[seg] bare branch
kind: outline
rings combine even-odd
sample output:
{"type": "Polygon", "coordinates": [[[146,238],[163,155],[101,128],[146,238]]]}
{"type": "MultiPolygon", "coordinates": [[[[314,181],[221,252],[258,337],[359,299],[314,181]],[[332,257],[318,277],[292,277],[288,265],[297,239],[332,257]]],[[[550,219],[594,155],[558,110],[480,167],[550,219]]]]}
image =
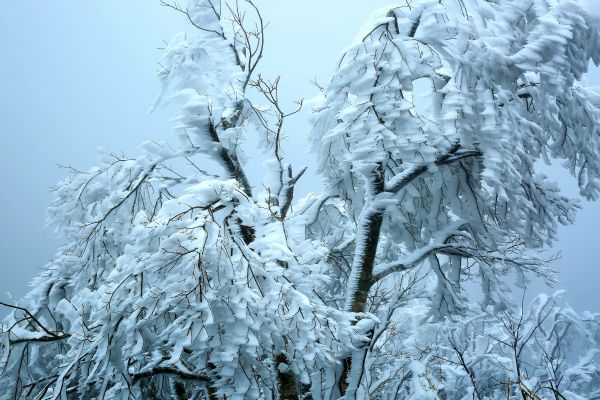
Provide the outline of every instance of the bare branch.
{"type": "MultiPolygon", "coordinates": [[[[164,0],[160,0],[160,5],[170,8],[185,15],[191,24],[196,28],[202,31],[213,33],[221,37],[224,37],[224,34],[215,30],[205,28],[199,25],[194,21],[189,12],[189,9],[181,7],[177,2],[169,2],[164,0]]],[[[220,15],[216,13],[215,9],[215,13],[219,19],[220,15]]]]}

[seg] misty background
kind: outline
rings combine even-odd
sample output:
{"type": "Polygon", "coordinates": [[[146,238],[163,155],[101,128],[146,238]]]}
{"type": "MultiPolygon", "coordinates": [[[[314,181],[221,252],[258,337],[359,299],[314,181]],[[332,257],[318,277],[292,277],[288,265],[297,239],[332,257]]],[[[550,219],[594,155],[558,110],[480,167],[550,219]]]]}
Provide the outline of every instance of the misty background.
{"type": "MultiPolygon", "coordinates": [[[[135,156],[139,155],[138,145],[147,140],[168,140],[174,137],[171,130],[176,110],[167,107],[148,113],[160,86],[156,76],[161,47],[179,31],[191,30],[184,16],[160,5],[158,0],[53,1],[21,0],[0,3],[0,299],[9,300],[8,292],[17,297],[26,294],[30,280],[51,258],[62,242],[58,234],[45,225],[45,211],[53,197],[50,188],[69,174],[60,165],[86,170],[98,162],[96,149],[100,146],[135,156]]],[[[394,3],[389,0],[360,0],[294,1],[256,0],[267,22],[266,51],[260,70],[267,79],[282,75],[281,96],[283,105],[293,110],[292,100],[313,97],[319,92],[310,80],[325,85],[333,72],[342,50],[352,42],[372,11],[394,3]]],[[[566,289],[569,302],[578,310],[600,311],[600,297],[597,292],[600,274],[597,252],[600,248],[600,203],[583,202],[575,225],[560,228],[559,239],[554,248],[562,257],[554,263],[562,283],[550,290],[540,283],[532,285],[532,292],[566,289]]],[[[308,109],[290,119],[287,129],[286,155],[297,171],[305,164],[310,169],[297,186],[299,195],[319,190],[320,182],[314,174],[314,157],[307,153],[305,135],[310,126],[308,109]]],[[[565,171],[553,166],[547,174],[554,176],[569,196],[577,196],[576,181],[565,171]]],[[[260,155],[250,153],[253,176],[260,176],[260,155]]],[[[588,85],[600,85],[600,72],[594,69],[587,78],[588,85]]]]}

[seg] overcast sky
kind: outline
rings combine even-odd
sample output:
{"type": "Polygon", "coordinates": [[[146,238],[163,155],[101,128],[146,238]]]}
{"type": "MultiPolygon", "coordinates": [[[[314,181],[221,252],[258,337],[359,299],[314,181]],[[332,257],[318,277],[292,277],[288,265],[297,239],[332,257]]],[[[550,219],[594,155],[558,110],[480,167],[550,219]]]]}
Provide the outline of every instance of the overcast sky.
{"type": "MultiPolygon", "coordinates": [[[[50,188],[67,174],[56,165],[69,165],[85,170],[97,162],[96,147],[101,146],[135,155],[138,144],[146,140],[169,140],[174,110],[162,109],[147,113],[159,89],[155,73],[160,54],[157,48],[179,31],[187,29],[184,19],[172,11],[160,6],[158,0],[106,0],[102,1],[60,0],[56,1],[20,0],[0,2],[0,133],[2,141],[0,147],[0,299],[7,299],[6,291],[18,296],[25,294],[28,280],[50,259],[60,243],[58,236],[45,226],[45,210],[52,198],[50,188]]],[[[351,42],[371,11],[393,3],[389,0],[316,0],[291,1],[257,0],[269,25],[262,71],[267,76],[282,75],[283,100],[313,97],[317,93],[309,81],[315,78],[322,84],[326,83],[343,48],[351,42]]],[[[555,250],[563,253],[556,265],[571,304],[580,310],[600,311],[600,297],[597,292],[600,275],[597,258],[600,241],[597,225],[600,221],[600,203],[585,203],[574,226],[562,228],[555,250]]],[[[287,154],[297,170],[302,164],[313,168],[314,160],[305,151],[304,135],[309,127],[305,113],[299,115],[288,126],[289,145],[287,154]]],[[[552,169],[569,195],[577,194],[574,185],[568,174],[552,169]]],[[[301,182],[300,191],[318,190],[318,180],[311,174],[301,182]]],[[[600,74],[596,71],[588,77],[589,84],[600,85],[600,74]]],[[[540,284],[534,290],[544,290],[540,284]]]]}

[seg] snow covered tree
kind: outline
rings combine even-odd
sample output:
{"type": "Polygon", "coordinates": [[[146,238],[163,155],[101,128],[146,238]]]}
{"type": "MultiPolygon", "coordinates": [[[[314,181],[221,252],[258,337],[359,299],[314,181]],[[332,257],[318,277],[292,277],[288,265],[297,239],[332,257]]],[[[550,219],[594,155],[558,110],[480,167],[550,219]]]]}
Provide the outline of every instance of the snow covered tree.
{"type": "Polygon", "coordinates": [[[294,201],[294,186],[306,170],[295,173],[282,154],[284,123],[293,112],[279,102],[279,78],[270,81],[257,73],[264,49],[264,24],[254,1],[191,0],[188,5],[161,2],[187,17],[195,33],[176,36],[164,51],[161,99],[179,106],[176,144],[145,142],[143,155],[134,159],[104,151],[101,164],[86,172],[76,171],[58,186],[49,214],[67,242],[34,282],[34,288],[19,305],[3,303],[14,311],[2,324],[0,399],[367,399],[467,399],[520,398],[591,398],[600,388],[598,316],[578,316],[559,300],[537,299],[528,312],[512,304],[509,293],[515,279],[523,287],[531,276],[554,279],[543,253],[555,240],[557,225],[573,222],[578,202],[562,195],[557,185],[541,171],[544,162],[559,161],[575,176],[583,196],[596,200],[600,191],[600,96],[580,84],[590,62],[600,63],[600,21],[577,0],[450,0],[409,2],[377,14],[366,28],[362,39],[345,53],[334,76],[317,101],[315,126],[309,136],[325,186],[322,192],[294,201]],[[250,139],[260,141],[266,159],[263,183],[252,182],[246,172],[244,151],[250,139]]]}
{"type": "MultiPolygon", "coordinates": [[[[501,312],[507,305],[505,296],[508,274],[549,276],[545,261],[539,255],[555,238],[557,224],[572,222],[576,206],[540,170],[541,161],[560,160],[577,176],[582,195],[592,198],[598,197],[598,96],[578,84],[590,60],[600,61],[597,20],[574,2],[473,1],[424,2],[398,7],[380,16],[367,31],[362,41],[346,52],[329,87],[323,92],[321,109],[311,136],[329,192],[324,195],[338,199],[348,219],[344,230],[352,232],[342,246],[352,246],[344,262],[350,266],[345,291],[345,309],[356,312],[391,313],[370,297],[375,286],[394,287],[393,279],[386,285],[387,276],[411,270],[425,262],[435,277],[435,286],[426,290],[431,301],[428,313],[433,321],[463,313],[466,308],[464,282],[477,281],[483,292],[482,308],[492,307],[501,312]]],[[[360,387],[368,349],[357,350],[352,356],[348,391],[362,397],[368,395],[360,387]]]]}
{"type": "Polygon", "coordinates": [[[395,332],[400,332],[401,341],[382,341],[376,348],[378,357],[373,359],[372,369],[379,372],[367,387],[371,397],[385,399],[407,398],[414,399],[523,399],[527,400],[550,399],[593,399],[600,395],[599,314],[578,316],[566,303],[561,293],[551,297],[540,295],[527,307],[519,306],[497,313],[473,313],[462,321],[422,324],[419,313],[404,313],[393,321],[395,332]],[[394,350],[394,346],[402,347],[403,351],[394,350]]]}

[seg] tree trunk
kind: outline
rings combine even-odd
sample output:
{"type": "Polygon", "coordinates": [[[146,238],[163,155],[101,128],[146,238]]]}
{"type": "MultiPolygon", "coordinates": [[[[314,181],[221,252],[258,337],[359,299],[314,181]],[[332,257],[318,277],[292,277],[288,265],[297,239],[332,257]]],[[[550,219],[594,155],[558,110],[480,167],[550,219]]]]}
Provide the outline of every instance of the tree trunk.
{"type": "MultiPolygon", "coordinates": [[[[385,191],[383,166],[378,164],[370,177],[367,177],[371,186],[369,191],[370,195],[365,204],[362,211],[358,228],[356,252],[349,280],[345,306],[346,310],[358,313],[365,312],[370,289],[373,283],[372,276],[385,208],[379,207],[375,202],[377,196],[385,191]]],[[[343,368],[338,382],[342,395],[346,395],[347,391],[352,396],[359,383],[362,372],[354,369],[362,369],[367,349],[358,349],[352,356],[342,361],[343,368]],[[358,377],[355,382],[347,382],[349,377],[358,377]]]]}

